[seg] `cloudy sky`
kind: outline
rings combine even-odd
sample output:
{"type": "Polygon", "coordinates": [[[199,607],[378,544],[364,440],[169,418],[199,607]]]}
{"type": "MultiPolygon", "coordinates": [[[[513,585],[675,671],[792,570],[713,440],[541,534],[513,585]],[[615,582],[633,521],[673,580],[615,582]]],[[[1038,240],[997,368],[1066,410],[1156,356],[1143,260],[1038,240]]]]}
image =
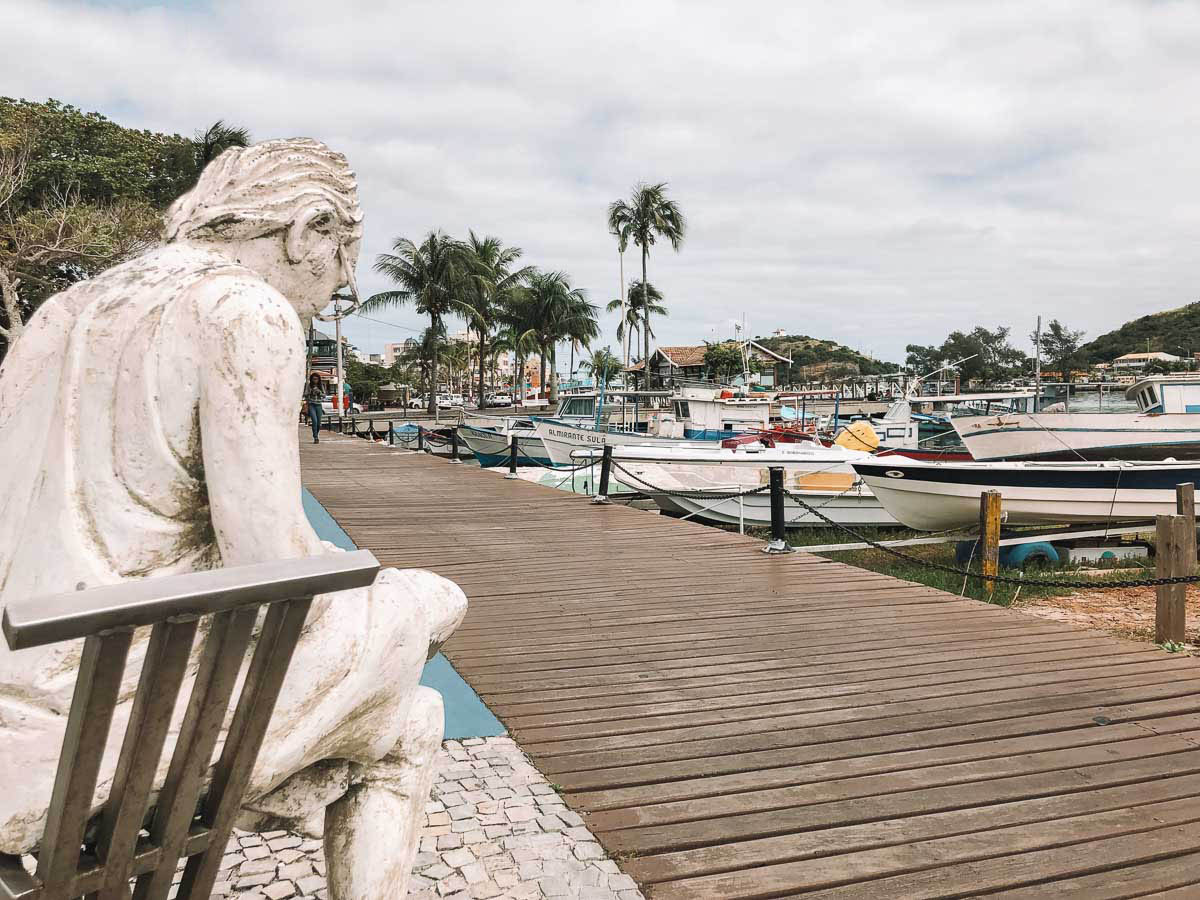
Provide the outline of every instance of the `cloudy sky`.
{"type": "MultiPolygon", "coordinates": [[[[1193,2],[724,2],[408,2],[215,0],[191,2],[1,0],[0,94],[67,101],[129,125],[189,134],[218,118],[246,125],[257,139],[310,134],[345,152],[358,172],[368,225],[359,280],[367,293],[385,287],[369,264],[397,235],[418,238],[433,228],[494,234],[525,249],[527,263],[568,272],[600,304],[618,294],[617,252],[604,224],[607,204],[641,180],[665,181],[689,218],[689,235],[679,254],[658,246],[650,258],[650,279],[663,291],[672,314],[656,330],[665,345],[729,336],[744,315],[751,333],[792,332],[832,338],[881,358],[900,359],[907,342],[936,343],[956,327],[1008,325],[1024,340],[1039,313],[1097,335],[1132,317],[1200,300],[1200,4],[1193,2]]],[[[414,312],[382,314],[392,325],[355,321],[346,329],[357,345],[373,351],[422,327],[414,312]]],[[[639,263],[627,253],[626,276],[639,263]]]]}

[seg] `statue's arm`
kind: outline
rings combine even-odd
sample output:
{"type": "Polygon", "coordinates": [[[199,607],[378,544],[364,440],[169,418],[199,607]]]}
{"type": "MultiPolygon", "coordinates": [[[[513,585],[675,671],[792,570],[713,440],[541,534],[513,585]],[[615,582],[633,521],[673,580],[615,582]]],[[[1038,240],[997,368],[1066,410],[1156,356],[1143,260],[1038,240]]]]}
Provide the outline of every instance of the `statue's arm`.
{"type": "Polygon", "coordinates": [[[297,430],[299,404],[305,377],[304,338],[299,319],[284,297],[265,284],[251,279],[226,278],[205,287],[196,305],[202,353],[199,357],[199,423],[204,470],[213,526],[224,565],[234,565],[321,554],[327,552],[307,520],[302,507],[297,430]]]}

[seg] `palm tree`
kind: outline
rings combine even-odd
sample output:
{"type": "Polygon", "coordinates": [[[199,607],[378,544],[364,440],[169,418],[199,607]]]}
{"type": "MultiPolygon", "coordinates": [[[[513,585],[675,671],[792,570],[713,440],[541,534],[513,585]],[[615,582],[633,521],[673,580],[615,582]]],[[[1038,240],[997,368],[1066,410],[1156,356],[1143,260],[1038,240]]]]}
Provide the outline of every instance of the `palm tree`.
{"type": "Polygon", "coordinates": [[[621,368],[621,360],[612,353],[609,347],[605,346],[604,348],[593,350],[590,356],[582,361],[581,365],[596,381],[606,381],[621,368]]]}
{"type": "Polygon", "coordinates": [[[196,132],[192,142],[196,154],[198,169],[202,169],[210,162],[230,147],[247,147],[251,142],[251,137],[247,128],[227,124],[222,120],[218,120],[202,132],[196,132]]]}
{"type": "MultiPolygon", "coordinates": [[[[686,221],[677,203],[666,196],[667,183],[653,184],[638,183],[629,201],[617,200],[610,205],[608,213],[609,230],[641,247],[642,261],[642,283],[648,283],[647,269],[649,248],[661,237],[669,242],[674,250],[678,251],[686,232],[686,221]]],[[[649,363],[650,351],[649,305],[644,309],[643,330],[645,375],[647,389],[651,386],[649,363]]]]}
{"type": "MultiPolygon", "coordinates": [[[[526,359],[539,349],[534,328],[534,306],[530,290],[526,287],[507,296],[501,305],[497,319],[499,327],[494,340],[501,342],[514,352],[515,371],[514,384],[514,401],[524,400],[525,383],[524,372],[526,359]]],[[[536,272],[534,269],[527,278],[531,279],[536,272]]]]}
{"type": "MultiPolygon", "coordinates": [[[[417,312],[429,316],[431,330],[438,335],[445,335],[444,320],[447,315],[464,311],[466,305],[462,299],[465,281],[464,271],[467,255],[463,244],[439,230],[430,232],[419,246],[402,236],[394,241],[391,253],[382,253],[376,259],[374,270],[390,278],[398,288],[373,294],[361,306],[363,312],[414,304],[417,312]]],[[[439,346],[435,343],[432,348],[432,363],[433,382],[430,386],[428,408],[430,414],[437,414],[436,385],[439,346]]]]}
{"type": "Polygon", "coordinates": [[[542,383],[546,384],[546,366],[548,360],[550,369],[549,397],[552,403],[557,400],[557,382],[555,374],[556,346],[559,341],[568,340],[577,341],[586,348],[599,333],[595,306],[589,302],[583,289],[572,287],[567,274],[560,272],[536,272],[529,278],[529,294],[531,307],[530,330],[536,335],[542,358],[542,383]]]}
{"type": "MultiPolygon", "coordinates": [[[[612,312],[625,305],[625,318],[617,325],[617,338],[621,341],[627,329],[632,333],[641,334],[642,324],[648,320],[649,315],[668,316],[667,308],[661,303],[663,296],[653,284],[649,284],[643,290],[642,281],[635,280],[630,283],[626,301],[616,299],[609,302],[606,307],[607,311],[612,312]],[[645,308],[647,294],[649,298],[650,307],[648,312],[645,308]]],[[[651,330],[650,337],[655,336],[651,330]]]]}
{"type": "Polygon", "coordinates": [[[465,316],[479,337],[478,399],[482,407],[485,388],[487,343],[510,299],[523,289],[526,281],[533,271],[532,267],[512,268],[523,252],[519,247],[504,247],[499,237],[490,236],[481,238],[471,231],[465,245],[469,255],[469,270],[465,316]]]}

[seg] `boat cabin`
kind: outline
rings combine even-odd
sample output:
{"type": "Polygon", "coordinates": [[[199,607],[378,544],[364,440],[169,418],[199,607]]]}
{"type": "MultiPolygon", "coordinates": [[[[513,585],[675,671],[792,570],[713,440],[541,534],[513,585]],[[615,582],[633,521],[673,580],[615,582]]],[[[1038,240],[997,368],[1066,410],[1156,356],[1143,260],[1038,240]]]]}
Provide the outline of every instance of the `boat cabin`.
{"type": "Polygon", "coordinates": [[[1126,390],[1125,395],[1127,399],[1135,401],[1138,405],[1140,412],[1146,414],[1175,414],[1200,413],[1200,376],[1155,376],[1139,380],[1126,390]]]}
{"type": "Polygon", "coordinates": [[[696,440],[719,440],[744,433],[769,429],[772,396],[764,394],[746,394],[729,388],[685,386],[676,397],[671,398],[671,409],[658,416],[652,427],[658,435],[696,440]]]}

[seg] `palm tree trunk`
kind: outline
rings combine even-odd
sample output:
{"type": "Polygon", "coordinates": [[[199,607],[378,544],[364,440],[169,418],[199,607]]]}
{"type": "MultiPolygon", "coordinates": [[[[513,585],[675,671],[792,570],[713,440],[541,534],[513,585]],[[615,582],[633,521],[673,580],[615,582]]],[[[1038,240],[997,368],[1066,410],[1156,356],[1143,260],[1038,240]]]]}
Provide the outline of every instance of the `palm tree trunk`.
{"type": "Polygon", "coordinates": [[[557,384],[556,361],[556,342],[550,343],[550,382],[548,392],[548,397],[552,405],[557,402],[557,384]]]}
{"type": "Polygon", "coordinates": [[[482,411],[484,408],[484,397],[486,370],[485,335],[484,328],[479,328],[479,386],[477,398],[477,407],[482,411]]]}
{"type": "Polygon", "coordinates": [[[431,326],[434,331],[435,338],[431,350],[431,374],[427,410],[430,415],[437,415],[437,401],[436,394],[439,358],[437,336],[440,332],[440,323],[436,316],[431,316],[431,326]]]}
{"type": "Polygon", "coordinates": [[[642,281],[643,307],[643,333],[645,390],[652,390],[652,382],[650,368],[650,326],[649,322],[650,308],[648,293],[647,263],[648,251],[647,244],[643,241],[642,248],[642,271],[643,277],[642,281]]]}
{"type": "MultiPolygon", "coordinates": [[[[620,282],[621,316],[623,324],[627,322],[626,293],[623,265],[623,250],[619,250],[620,282]]],[[[624,368],[628,370],[630,353],[629,330],[626,326],[623,342],[623,350],[624,368]]]]}

